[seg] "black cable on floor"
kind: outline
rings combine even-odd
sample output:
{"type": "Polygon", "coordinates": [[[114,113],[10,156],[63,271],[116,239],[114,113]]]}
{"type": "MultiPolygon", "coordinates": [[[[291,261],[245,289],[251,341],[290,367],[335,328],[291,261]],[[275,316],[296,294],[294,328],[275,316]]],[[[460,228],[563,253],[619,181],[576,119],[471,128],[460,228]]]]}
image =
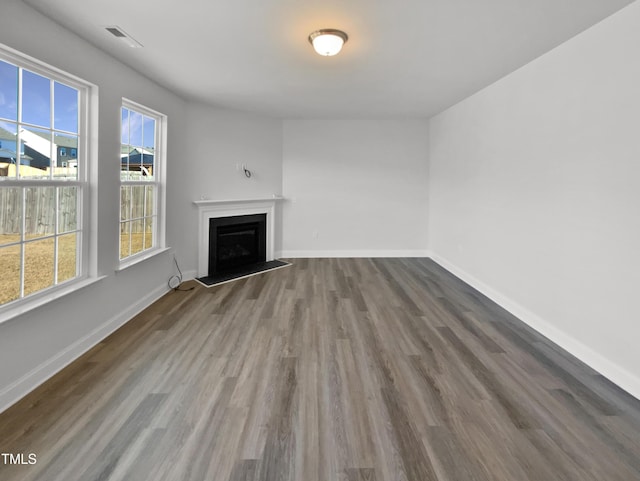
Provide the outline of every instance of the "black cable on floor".
{"type": "Polygon", "coordinates": [[[185,289],[181,289],[180,286],[182,283],[183,275],[179,266],[175,255],[174,254],[173,259],[179,274],[173,276],[169,278],[168,282],[168,286],[175,291],[184,291],[184,292],[193,290],[194,286],[185,289]]]}

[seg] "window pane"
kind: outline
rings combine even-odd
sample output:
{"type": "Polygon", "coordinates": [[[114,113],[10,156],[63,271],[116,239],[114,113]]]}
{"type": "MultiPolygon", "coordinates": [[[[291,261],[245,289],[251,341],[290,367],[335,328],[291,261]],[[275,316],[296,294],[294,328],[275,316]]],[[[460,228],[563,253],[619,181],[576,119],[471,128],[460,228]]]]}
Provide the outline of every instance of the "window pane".
{"type": "Polygon", "coordinates": [[[10,120],[17,121],[18,89],[18,67],[0,60],[0,117],[10,120]]]}
{"type": "Polygon", "coordinates": [[[129,153],[128,163],[129,161],[129,180],[142,180],[142,157],[141,148],[133,148],[129,153]]]}
{"type": "Polygon", "coordinates": [[[24,292],[25,296],[53,285],[54,277],[54,238],[49,238],[24,244],[25,252],[24,279],[24,292]]]}
{"type": "Polygon", "coordinates": [[[78,136],[59,134],[54,135],[54,154],[56,155],[54,163],[54,179],[77,179],[77,166],[78,136]]]}
{"type": "Polygon", "coordinates": [[[145,250],[153,247],[153,218],[150,217],[145,219],[145,226],[144,247],[145,250]]]}
{"type": "Polygon", "coordinates": [[[0,121],[0,177],[9,178],[15,178],[16,174],[16,164],[18,156],[17,143],[17,124],[5,121],[0,121]]]}
{"type": "Polygon", "coordinates": [[[148,216],[155,215],[156,213],[154,208],[155,206],[154,186],[145,186],[145,190],[146,200],[145,198],[146,206],[145,215],[148,216]]]}
{"type": "Polygon", "coordinates": [[[75,89],[60,83],[54,81],[54,128],[57,130],[62,130],[75,133],[78,133],[78,91],[75,89]]]}
{"type": "Polygon", "coordinates": [[[123,107],[121,110],[121,144],[129,144],[129,110],[123,107]]]}
{"type": "Polygon", "coordinates": [[[21,160],[20,171],[20,177],[32,179],[41,178],[49,178],[50,168],[51,163],[50,159],[53,151],[52,135],[50,131],[29,127],[25,127],[20,130],[20,135],[21,147],[24,153],[21,160]]]}
{"type": "Polygon", "coordinates": [[[143,153],[142,160],[142,168],[143,176],[140,180],[146,180],[153,181],[154,179],[153,175],[154,175],[154,150],[145,149],[143,153]]]}
{"type": "Polygon", "coordinates": [[[145,189],[145,186],[131,186],[131,197],[132,211],[131,218],[134,219],[140,218],[144,216],[145,189]]]}
{"type": "Polygon", "coordinates": [[[129,153],[131,149],[127,146],[122,145],[121,150],[121,180],[126,181],[124,180],[129,180],[129,174],[128,176],[129,166],[129,153]]]}
{"type": "Polygon", "coordinates": [[[51,99],[50,80],[27,70],[23,70],[22,81],[22,121],[28,123],[45,127],[51,127],[51,99]]]}
{"type": "Polygon", "coordinates": [[[55,187],[30,187],[25,189],[25,239],[31,239],[54,234],[55,230],[55,187]]]}
{"type": "Polygon", "coordinates": [[[155,149],[155,120],[149,117],[143,116],[143,146],[147,149],[155,149]]]}
{"type": "Polygon", "coordinates": [[[77,217],[78,211],[78,189],[74,185],[69,187],[59,187],[58,200],[58,232],[63,233],[77,230],[78,221],[77,217]]]}
{"type": "Polygon", "coordinates": [[[18,298],[20,294],[20,269],[21,245],[15,245],[7,247],[0,247],[0,305],[9,302],[18,298]]]}
{"type": "Polygon", "coordinates": [[[120,207],[120,220],[130,220],[130,212],[131,204],[130,200],[131,196],[131,186],[121,186],[120,191],[121,196],[120,207]]]}
{"type": "Polygon", "coordinates": [[[60,283],[73,278],[77,276],[77,233],[60,236],[58,239],[58,252],[57,281],[60,283]]]}
{"type": "Polygon", "coordinates": [[[142,114],[134,111],[129,111],[129,135],[130,137],[129,144],[134,147],[143,147],[143,138],[142,134],[143,118],[142,114]]]}
{"type": "Polygon", "coordinates": [[[21,232],[22,218],[21,214],[22,210],[22,189],[17,187],[3,188],[0,188],[0,245],[7,244],[20,241],[21,237],[20,234],[21,232]]]}
{"type": "Polygon", "coordinates": [[[120,225],[120,259],[130,256],[130,228],[131,222],[122,222],[120,225]]]}
{"type": "Polygon", "coordinates": [[[144,220],[136,220],[131,223],[131,255],[141,252],[143,249],[144,225],[144,220]]]}

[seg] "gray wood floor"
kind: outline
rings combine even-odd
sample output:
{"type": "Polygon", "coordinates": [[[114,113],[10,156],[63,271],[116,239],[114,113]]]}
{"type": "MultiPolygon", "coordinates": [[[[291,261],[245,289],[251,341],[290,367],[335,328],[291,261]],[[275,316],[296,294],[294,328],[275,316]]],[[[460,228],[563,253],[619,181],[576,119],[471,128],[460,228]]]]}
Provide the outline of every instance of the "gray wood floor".
{"type": "Polygon", "coordinates": [[[526,481],[640,481],[640,403],[429,260],[425,259],[294,259],[294,266],[209,289],[197,286],[190,292],[171,292],[0,417],[0,452],[37,454],[36,465],[0,466],[0,480],[70,481],[74,480],[351,481],[526,481]]]}

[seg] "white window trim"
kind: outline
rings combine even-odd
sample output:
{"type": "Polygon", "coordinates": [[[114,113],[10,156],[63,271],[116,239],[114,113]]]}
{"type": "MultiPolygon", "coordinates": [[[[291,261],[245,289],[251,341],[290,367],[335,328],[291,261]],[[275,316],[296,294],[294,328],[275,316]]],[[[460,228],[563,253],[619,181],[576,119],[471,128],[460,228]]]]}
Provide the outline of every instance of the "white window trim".
{"type": "MultiPolygon", "coordinates": [[[[154,155],[154,182],[129,182],[120,180],[119,185],[156,185],[156,222],[154,228],[154,240],[155,245],[151,248],[129,256],[120,260],[120,239],[118,234],[118,266],[115,272],[119,272],[168,250],[166,243],[166,183],[167,117],[168,116],[124,97],[121,106],[155,119],[156,123],[156,147],[154,155]]],[[[122,142],[120,140],[118,160],[120,154],[122,142]]],[[[120,203],[120,192],[118,192],[118,203],[120,203]]],[[[120,217],[118,223],[118,233],[120,228],[120,217]]]]}
{"type": "MultiPolygon", "coordinates": [[[[96,140],[98,136],[98,87],[82,79],[12,48],[0,43],[0,52],[2,59],[40,75],[78,89],[80,98],[78,109],[78,134],[79,138],[78,151],[86,153],[84,167],[79,173],[77,181],[68,181],[68,185],[80,185],[82,193],[78,217],[79,221],[80,253],[77,259],[77,268],[78,276],[57,285],[51,286],[0,306],[0,323],[41,306],[53,300],[81,289],[101,279],[97,274],[97,234],[98,226],[97,191],[98,179],[97,170],[98,146],[96,140]]],[[[45,186],[53,184],[45,179],[33,181],[22,181],[18,179],[0,179],[0,187],[23,187],[29,185],[45,186]]]]}

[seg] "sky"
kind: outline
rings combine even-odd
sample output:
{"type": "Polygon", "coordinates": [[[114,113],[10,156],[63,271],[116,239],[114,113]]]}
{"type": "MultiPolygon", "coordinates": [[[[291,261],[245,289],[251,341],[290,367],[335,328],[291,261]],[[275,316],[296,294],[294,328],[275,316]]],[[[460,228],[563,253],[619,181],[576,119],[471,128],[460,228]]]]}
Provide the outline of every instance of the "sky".
{"type": "Polygon", "coordinates": [[[155,144],[154,140],[155,134],[155,120],[136,112],[123,107],[121,112],[122,118],[121,129],[121,143],[137,147],[143,147],[154,148],[155,144]]]}
{"type": "MultiPolygon", "coordinates": [[[[51,92],[51,80],[24,69],[22,83],[23,98],[22,109],[22,121],[37,126],[74,133],[78,133],[78,90],[58,82],[53,81],[53,103],[51,92]],[[51,114],[52,102],[54,117],[51,126],[51,114]]],[[[0,60],[0,118],[16,122],[18,110],[17,102],[18,90],[18,67],[0,60]]]]}
{"type": "MultiPolygon", "coordinates": [[[[78,134],[78,90],[53,80],[53,99],[51,89],[52,81],[35,73],[22,69],[22,122],[47,129],[51,129],[78,134]],[[53,125],[51,125],[51,112],[53,104],[53,125]]],[[[18,67],[0,60],[0,124],[9,131],[15,132],[16,128],[6,121],[17,122],[18,112],[18,87],[19,71],[18,67]]],[[[122,112],[122,143],[137,147],[153,148],[155,144],[155,120],[123,107],[122,112]]]]}

